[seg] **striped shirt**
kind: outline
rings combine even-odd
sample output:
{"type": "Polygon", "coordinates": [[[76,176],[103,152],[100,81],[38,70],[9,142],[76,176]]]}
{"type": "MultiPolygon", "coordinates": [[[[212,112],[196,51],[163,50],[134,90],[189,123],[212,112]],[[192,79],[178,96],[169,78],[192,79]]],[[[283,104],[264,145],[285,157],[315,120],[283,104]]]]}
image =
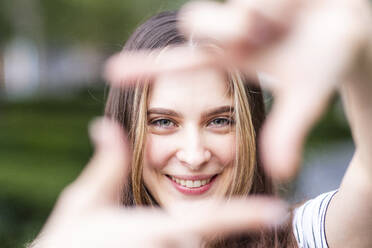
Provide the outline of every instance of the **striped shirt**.
{"type": "Polygon", "coordinates": [[[299,248],[328,248],[325,233],[325,218],[327,209],[330,202],[337,190],[326,193],[322,194],[317,197],[306,202],[301,206],[295,210],[294,214],[293,223],[293,229],[299,248]]]}

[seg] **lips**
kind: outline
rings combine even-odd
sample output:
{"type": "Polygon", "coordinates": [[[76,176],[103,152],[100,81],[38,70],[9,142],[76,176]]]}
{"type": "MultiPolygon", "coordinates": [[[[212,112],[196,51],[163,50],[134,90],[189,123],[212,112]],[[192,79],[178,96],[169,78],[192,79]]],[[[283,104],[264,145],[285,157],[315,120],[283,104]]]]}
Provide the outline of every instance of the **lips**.
{"type": "Polygon", "coordinates": [[[217,175],[201,176],[174,176],[166,175],[167,177],[171,182],[174,187],[179,191],[184,194],[191,195],[198,195],[203,193],[207,191],[212,185],[218,175],[216,174],[217,175]]]}
{"type": "Polygon", "coordinates": [[[178,184],[188,188],[197,188],[203,186],[207,184],[211,181],[211,178],[202,180],[188,180],[180,179],[176,177],[172,176],[170,176],[171,179],[178,184]]]}

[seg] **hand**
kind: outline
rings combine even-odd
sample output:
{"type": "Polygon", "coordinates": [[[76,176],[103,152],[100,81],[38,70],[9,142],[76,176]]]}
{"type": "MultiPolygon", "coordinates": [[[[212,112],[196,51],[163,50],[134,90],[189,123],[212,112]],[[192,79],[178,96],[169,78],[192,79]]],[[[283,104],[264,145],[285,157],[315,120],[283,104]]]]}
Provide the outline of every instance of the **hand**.
{"type": "Polygon", "coordinates": [[[339,86],[363,66],[372,65],[372,33],[370,28],[371,16],[368,0],[316,0],[311,2],[303,0],[231,0],[223,4],[215,2],[191,2],[182,9],[180,15],[181,20],[180,28],[186,35],[203,44],[205,41],[216,43],[224,52],[215,53],[205,49],[175,48],[164,52],[155,51],[150,55],[145,51],[138,53],[122,53],[108,61],[105,77],[113,84],[125,84],[126,80],[141,77],[155,77],[160,73],[165,73],[170,71],[191,69],[204,66],[229,66],[233,65],[252,77],[256,77],[257,72],[268,80],[263,80],[263,86],[271,89],[275,98],[275,103],[266,123],[261,136],[261,151],[264,164],[273,177],[286,180],[295,174],[302,155],[302,149],[307,133],[324,111],[330,97],[339,86]]]}
{"type": "Polygon", "coordinates": [[[60,247],[80,248],[87,247],[111,247],[200,247],[203,238],[215,235],[224,235],[235,232],[256,230],[279,222],[285,215],[283,203],[276,200],[265,198],[237,199],[226,202],[217,202],[211,201],[202,205],[174,205],[167,211],[151,208],[124,208],[120,202],[122,190],[126,184],[130,158],[128,145],[120,127],[111,121],[104,119],[95,122],[90,129],[90,133],[96,148],[93,158],[75,182],[66,188],[61,195],[49,219],[38,237],[31,246],[35,248],[60,247]]]}

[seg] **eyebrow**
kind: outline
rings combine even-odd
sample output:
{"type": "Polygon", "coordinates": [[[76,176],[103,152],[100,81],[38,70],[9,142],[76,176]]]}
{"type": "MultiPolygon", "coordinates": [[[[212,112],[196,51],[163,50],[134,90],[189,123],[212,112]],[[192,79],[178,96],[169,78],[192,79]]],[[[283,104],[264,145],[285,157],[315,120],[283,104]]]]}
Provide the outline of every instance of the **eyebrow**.
{"type": "MultiPolygon", "coordinates": [[[[204,113],[202,113],[202,118],[204,118],[215,115],[226,113],[233,113],[234,111],[234,107],[232,106],[227,105],[225,106],[221,106],[210,110],[204,113]]],[[[152,108],[147,111],[147,113],[148,115],[155,114],[172,116],[180,118],[182,115],[173,110],[164,108],[152,108]]]]}
{"type": "Polygon", "coordinates": [[[177,117],[179,117],[183,116],[174,111],[169,109],[161,108],[152,108],[148,110],[147,113],[149,115],[153,114],[166,115],[177,117]]]}
{"type": "Polygon", "coordinates": [[[217,115],[225,113],[233,113],[234,111],[234,107],[232,106],[220,106],[222,107],[218,107],[210,110],[205,113],[202,114],[202,117],[205,118],[211,116],[217,115]]]}

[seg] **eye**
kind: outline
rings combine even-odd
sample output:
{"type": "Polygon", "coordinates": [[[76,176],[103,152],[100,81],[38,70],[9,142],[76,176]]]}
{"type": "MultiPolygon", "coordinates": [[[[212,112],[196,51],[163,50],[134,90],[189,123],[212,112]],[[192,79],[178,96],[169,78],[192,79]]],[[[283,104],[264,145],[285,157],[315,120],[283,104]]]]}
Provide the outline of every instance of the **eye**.
{"type": "Polygon", "coordinates": [[[158,120],[154,120],[150,122],[150,126],[151,125],[157,128],[171,128],[176,126],[176,125],[172,120],[166,119],[156,119],[158,120]]]}
{"type": "Polygon", "coordinates": [[[217,127],[217,128],[220,127],[224,127],[233,125],[234,123],[233,119],[225,117],[219,117],[214,119],[208,123],[208,126],[217,127]]]}

